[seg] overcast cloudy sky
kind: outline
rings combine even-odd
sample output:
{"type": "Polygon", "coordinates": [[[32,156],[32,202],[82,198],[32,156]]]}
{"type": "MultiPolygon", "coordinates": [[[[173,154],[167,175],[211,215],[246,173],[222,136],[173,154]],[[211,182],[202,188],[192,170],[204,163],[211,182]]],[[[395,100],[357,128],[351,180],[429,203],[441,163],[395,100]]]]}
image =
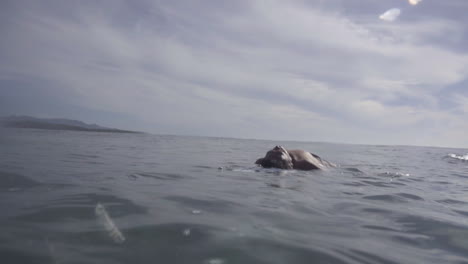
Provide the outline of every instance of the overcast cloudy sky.
{"type": "Polygon", "coordinates": [[[63,1],[4,1],[0,2],[0,115],[18,114],[45,117],[65,117],[108,126],[157,133],[268,139],[283,139],[378,144],[400,144],[468,147],[468,0],[424,0],[420,2],[403,0],[228,0],[63,1]]]}

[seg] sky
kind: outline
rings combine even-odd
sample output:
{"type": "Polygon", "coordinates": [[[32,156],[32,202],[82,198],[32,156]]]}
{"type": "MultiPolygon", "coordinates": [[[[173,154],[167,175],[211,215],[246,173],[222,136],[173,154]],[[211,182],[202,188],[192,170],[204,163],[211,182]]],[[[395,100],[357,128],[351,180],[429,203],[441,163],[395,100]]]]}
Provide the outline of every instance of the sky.
{"type": "Polygon", "coordinates": [[[144,131],[149,133],[244,138],[372,144],[441,146],[468,148],[468,0],[308,0],[205,0],[197,1],[165,0],[53,1],[3,0],[0,4],[0,115],[30,115],[38,117],[70,118],[111,127],[144,131]]]}

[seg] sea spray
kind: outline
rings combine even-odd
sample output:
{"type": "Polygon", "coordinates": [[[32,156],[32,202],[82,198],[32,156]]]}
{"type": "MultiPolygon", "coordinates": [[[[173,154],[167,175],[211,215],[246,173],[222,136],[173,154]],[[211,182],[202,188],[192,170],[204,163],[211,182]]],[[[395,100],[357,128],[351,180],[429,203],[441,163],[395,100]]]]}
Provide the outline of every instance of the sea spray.
{"type": "Polygon", "coordinates": [[[95,213],[97,218],[99,222],[104,228],[115,243],[122,243],[125,241],[125,237],[115,224],[107,212],[105,208],[102,204],[98,203],[97,204],[95,208],[95,213]]]}
{"type": "Polygon", "coordinates": [[[448,154],[448,157],[464,161],[468,161],[468,154],[464,155],[459,155],[455,154],[451,153],[453,154],[448,154]]]}

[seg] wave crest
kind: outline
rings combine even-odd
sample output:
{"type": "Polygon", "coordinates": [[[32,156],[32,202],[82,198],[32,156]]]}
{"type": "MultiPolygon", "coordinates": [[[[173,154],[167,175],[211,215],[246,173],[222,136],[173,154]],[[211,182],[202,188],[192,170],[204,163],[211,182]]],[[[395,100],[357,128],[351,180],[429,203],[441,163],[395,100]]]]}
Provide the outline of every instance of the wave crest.
{"type": "Polygon", "coordinates": [[[461,160],[464,161],[468,161],[468,154],[463,155],[459,155],[455,154],[451,153],[453,154],[448,154],[448,157],[455,159],[461,160]]]}

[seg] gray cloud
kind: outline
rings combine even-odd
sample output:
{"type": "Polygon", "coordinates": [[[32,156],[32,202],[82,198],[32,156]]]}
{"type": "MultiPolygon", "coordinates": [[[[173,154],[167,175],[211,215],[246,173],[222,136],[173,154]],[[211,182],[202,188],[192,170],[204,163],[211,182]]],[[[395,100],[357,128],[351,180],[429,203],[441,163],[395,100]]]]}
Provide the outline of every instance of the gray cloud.
{"type": "MultiPolygon", "coordinates": [[[[366,15],[344,15],[327,6],[307,6],[300,2],[268,1],[211,2],[204,5],[175,1],[96,2],[68,7],[58,2],[19,2],[3,17],[0,74],[2,80],[43,80],[61,96],[62,101],[96,112],[125,113],[127,122],[154,132],[222,136],[335,141],[341,142],[455,145],[460,139],[451,136],[456,130],[468,128],[463,114],[440,108],[438,95],[446,88],[467,79],[468,55],[449,48],[444,39],[436,45],[432,40],[447,37],[442,31],[463,36],[463,25],[448,19],[422,19],[416,22],[384,23],[375,19],[365,20],[366,15]]],[[[44,115],[55,115],[52,109],[44,115]]]]}

